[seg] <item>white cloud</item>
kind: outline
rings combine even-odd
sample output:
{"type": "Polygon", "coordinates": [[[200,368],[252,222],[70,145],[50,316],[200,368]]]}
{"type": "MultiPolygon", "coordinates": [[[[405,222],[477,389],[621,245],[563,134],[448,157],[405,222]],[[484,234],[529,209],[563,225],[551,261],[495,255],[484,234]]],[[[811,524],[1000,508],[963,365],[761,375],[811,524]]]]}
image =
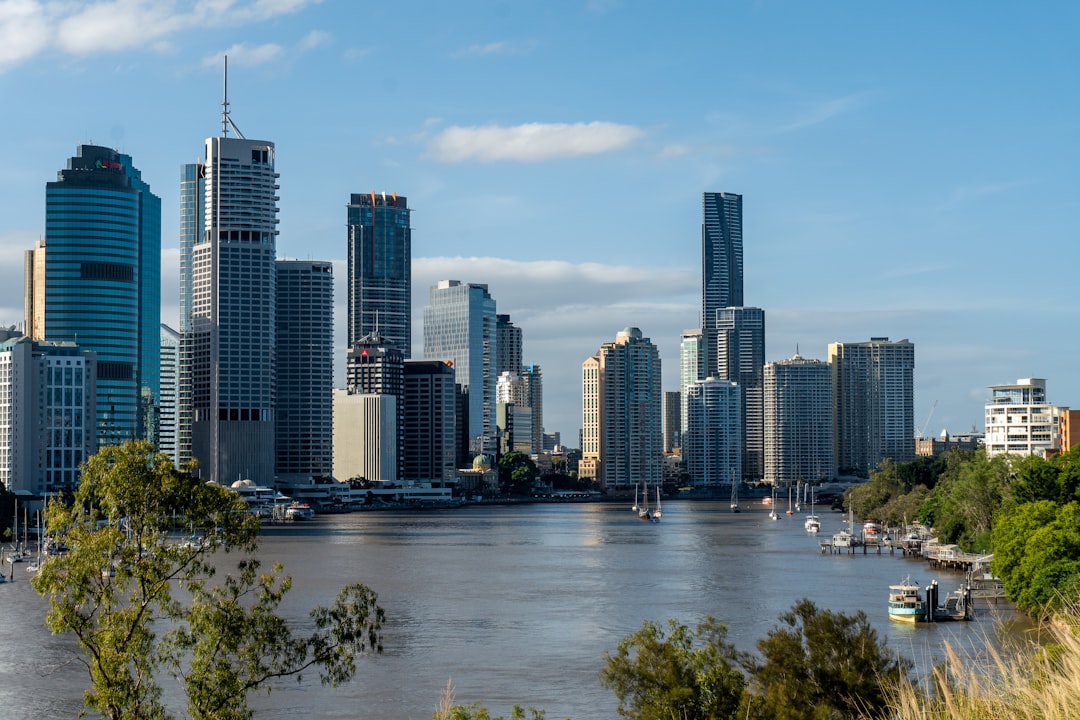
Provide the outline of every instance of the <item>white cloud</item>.
{"type": "Polygon", "coordinates": [[[282,54],[283,48],[279,45],[272,43],[251,46],[244,43],[232,45],[222,53],[217,53],[204,57],[202,63],[203,67],[220,67],[222,63],[222,55],[227,56],[232,64],[238,66],[251,67],[261,65],[273,60],[282,54]]]}
{"type": "MultiPolygon", "coordinates": [[[[98,2],[41,2],[37,0],[4,0],[0,5],[0,71],[7,70],[53,48],[67,54],[82,56],[99,53],[114,53],[137,48],[147,48],[157,53],[173,47],[168,38],[181,32],[208,27],[237,27],[295,13],[320,0],[256,0],[247,2],[230,0],[202,0],[193,4],[171,0],[110,0],[98,2]]],[[[325,42],[329,37],[316,31],[305,37],[302,43],[306,49],[325,42]]]]}
{"type": "Polygon", "coordinates": [[[476,44],[452,54],[452,58],[479,57],[494,55],[523,55],[532,51],[536,46],[536,41],[517,43],[509,41],[497,41],[484,44],[476,44]]]}
{"type": "Polygon", "coordinates": [[[819,124],[838,116],[852,111],[860,107],[865,99],[865,93],[857,93],[820,102],[804,111],[793,121],[779,128],[779,132],[787,132],[819,124]]]}
{"type": "Polygon", "coordinates": [[[329,33],[317,30],[313,30],[306,35],[299,43],[300,50],[306,50],[329,45],[333,43],[333,36],[329,33]]]}
{"type": "Polygon", "coordinates": [[[507,127],[492,125],[476,127],[450,127],[438,134],[428,145],[433,157],[442,162],[460,162],[469,160],[537,162],[554,158],[601,154],[628,147],[645,135],[644,130],[634,126],[599,121],[588,123],[531,123],[507,127]]]}

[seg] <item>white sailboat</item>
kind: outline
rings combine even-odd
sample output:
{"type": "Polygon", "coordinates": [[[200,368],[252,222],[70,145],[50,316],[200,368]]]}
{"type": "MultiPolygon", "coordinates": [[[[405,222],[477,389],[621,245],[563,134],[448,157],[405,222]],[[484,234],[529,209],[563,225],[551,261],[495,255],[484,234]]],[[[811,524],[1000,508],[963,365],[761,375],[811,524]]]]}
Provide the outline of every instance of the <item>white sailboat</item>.
{"type": "Polygon", "coordinates": [[[820,531],[821,524],[819,518],[815,513],[815,507],[814,509],[815,500],[813,492],[811,490],[810,494],[811,512],[805,517],[804,526],[807,531],[811,533],[816,533],[820,531]]]}
{"type": "Polygon", "coordinates": [[[644,520],[652,520],[652,514],[649,508],[647,482],[643,481],[642,486],[642,500],[641,504],[638,508],[638,517],[644,520]]]}
{"type": "Polygon", "coordinates": [[[656,507],[652,513],[652,519],[657,521],[662,517],[662,513],[660,489],[658,486],[656,489],[656,507]]]}
{"type": "Polygon", "coordinates": [[[738,513],[741,511],[738,499],[738,484],[734,477],[733,471],[730,475],[731,481],[731,493],[730,510],[734,513],[738,513]]]}
{"type": "Polygon", "coordinates": [[[778,520],[779,516],[775,509],[775,485],[771,489],[770,509],[769,518],[773,520],[778,520]]]}

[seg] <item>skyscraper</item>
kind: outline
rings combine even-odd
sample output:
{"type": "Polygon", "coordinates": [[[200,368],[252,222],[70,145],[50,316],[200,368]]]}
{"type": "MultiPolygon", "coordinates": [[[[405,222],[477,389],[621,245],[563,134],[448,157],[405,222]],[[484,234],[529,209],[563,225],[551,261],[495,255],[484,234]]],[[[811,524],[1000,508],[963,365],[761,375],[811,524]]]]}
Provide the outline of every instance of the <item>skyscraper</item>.
{"type": "Polygon", "coordinates": [[[467,438],[473,452],[493,452],[495,439],[496,331],[496,303],[489,293],[486,284],[462,283],[456,280],[442,280],[430,289],[429,303],[423,310],[424,358],[452,361],[457,383],[467,395],[467,438]]]}
{"type": "Polygon", "coordinates": [[[887,337],[873,337],[869,342],[855,343],[838,342],[829,344],[829,362],[832,371],[834,459],[839,473],[866,477],[887,457],[900,463],[914,459],[913,381],[914,345],[907,340],[891,342],[887,337]]]}
{"type": "Polygon", "coordinates": [[[582,363],[582,460],[579,466],[579,476],[591,479],[609,491],[629,491],[642,481],[654,488],[662,479],[661,367],[658,349],[637,327],[628,327],[617,334],[614,342],[604,343],[595,355],[582,363]]]}
{"type": "Polygon", "coordinates": [[[817,483],[830,480],[836,475],[832,460],[832,381],[829,363],[796,355],[790,359],[766,363],[764,370],[764,480],[774,485],[796,485],[799,481],[817,483]]]}
{"type": "Polygon", "coordinates": [[[373,192],[365,194],[351,194],[347,212],[348,236],[348,342],[350,347],[359,339],[376,331],[392,341],[405,358],[411,358],[411,235],[410,210],[405,196],[373,192]]]}
{"type": "MultiPolygon", "coordinates": [[[[707,377],[706,366],[707,361],[704,349],[704,335],[700,328],[683,330],[680,347],[680,437],[685,437],[688,431],[687,387],[692,384],[707,377]]],[[[715,373],[715,360],[712,372],[715,373]]]]}
{"type": "Polygon", "coordinates": [[[682,391],[664,391],[662,398],[662,430],[663,436],[662,449],[664,453],[669,453],[681,447],[682,407],[682,391]]]}
{"type": "Polygon", "coordinates": [[[762,309],[749,307],[718,308],[715,323],[717,335],[717,375],[719,379],[737,382],[742,389],[741,393],[743,430],[743,442],[742,479],[748,482],[759,482],[763,476],[764,429],[763,420],[763,369],[765,361],[765,314],[762,309]]]}
{"type": "Polygon", "coordinates": [[[1061,445],[1060,419],[1063,414],[1068,418],[1067,409],[1058,408],[1046,400],[1046,380],[1041,378],[1021,378],[1016,383],[990,386],[991,394],[985,405],[985,447],[988,458],[1004,453],[1042,456],[1058,451],[1061,445]]]}
{"type": "Polygon", "coordinates": [[[201,477],[227,484],[246,477],[260,484],[271,484],[275,469],[275,363],[277,196],[278,187],[273,142],[228,137],[223,129],[223,136],[206,139],[204,162],[183,167],[181,185],[181,379],[182,395],[180,443],[198,461],[201,477]]]}
{"type": "Polygon", "coordinates": [[[542,374],[539,365],[530,365],[522,368],[520,373],[505,371],[498,376],[496,384],[496,401],[498,407],[513,405],[513,411],[503,410],[501,416],[507,423],[497,424],[500,430],[506,431],[508,427],[513,431],[513,438],[508,440],[504,437],[503,448],[531,455],[538,455],[543,451],[542,438],[543,434],[542,427],[543,408],[542,399],[542,374]]]}
{"type": "Polygon", "coordinates": [[[496,345],[497,349],[496,370],[496,377],[501,376],[504,372],[519,373],[522,368],[522,329],[513,325],[508,314],[496,314],[496,345]]]}
{"type": "Polygon", "coordinates": [[[715,324],[717,309],[743,306],[743,291],[742,195],[720,192],[705,192],[703,196],[702,251],[703,277],[702,312],[705,358],[705,377],[717,375],[717,333],[715,324]]]}
{"type": "Polygon", "coordinates": [[[160,328],[160,409],[158,427],[158,449],[169,456],[177,466],[180,462],[177,433],[178,421],[179,375],[179,365],[181,338],[180,333],[163,323],[160,328]]]}
{"type": "MultiPolygon", "coordinates": [[[[355,341],[348,351],[346,365],[346,393],[357,395],[383,395],[395,397],[395,402],[380,408],[380,415],[367,414],[368,419],[389,417],[392,411],[394,416],[389,427],[380,429],[380,443],[384,440],[394,442],[398,449],[394,469],[402,468],[405,436],[404,417],[404,356],[394,343],[378,331],[373,331],[355,341]]],[[[338,437],[345,437],[337,432],[340,428],[334,427],[338,437]]],[[[339,404],[346,401],[338,399],[334,403],[339,404]]]]}
{"type": "Polygon", "coordinates": [[[161,205],[132,163],[131,157],[105,147],[82,144],[46,189],[46,241],[27,253],[27,279],[33,285],[25,290],[27,332],[36,340],[74,343],[97,354],[96,429],[99,444],[114,444],[137,438],[156,440],[147,430],[156,426],[156,404],[159,392],[159,364],[161,205]]]}
{"type": "Polygon", "coordinates": [[[741,398],[743,390],[737,383],[710,377],[689,385],[687,406],[690,417],[688,434],[684,440],[683,451],[684,469],[692,483],[698,486],[715,486],[736,481],[743,477],[742,420],[743,404],[741,398]]]}
{"type": "Polygon", "coordinates": [[[333,471],[333,285],[332,263],[325,261],[295,260],[276,260],[276,345],[275,456],[276,478],[286,482],[301,482],[315,478],[330,478],[333,471]]]}
{"type": "Polygon", "coordinates": [[[455,475],[456,445],[456,401],[454,369],[445,362],[436,360],[407,360],[404,367],[404,424],[406,431],[402,464],[399,468],[399,477],[404,480],[427,481],[452,479],[455,475]]]}

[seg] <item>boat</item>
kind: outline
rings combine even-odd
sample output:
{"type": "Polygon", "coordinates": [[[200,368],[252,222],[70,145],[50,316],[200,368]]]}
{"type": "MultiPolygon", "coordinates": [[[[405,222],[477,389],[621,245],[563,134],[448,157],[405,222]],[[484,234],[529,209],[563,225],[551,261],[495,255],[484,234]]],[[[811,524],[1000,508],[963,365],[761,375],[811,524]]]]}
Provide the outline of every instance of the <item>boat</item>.
{"type": "Polygon", "coordinates": [[[819,532],[821,525],[819,516],[815,515],[814,498],[813,493],[810,493],[811,512],[805,517],[804,524],[806,531],[813,533],[819,532]]]}
{"type": "Polygon", "coordinates": [[[778,520],[779,516],[775,509],[775,486],[773,486],[771,496],[768,498],[769,502],[765,503],[763,499],[763,504],[769,505],[771,509],[770,508],[769,518],[773,520],[778,520]]]}
{"type": "Polygon", "coordinates": [[[788,487],[788,508],[785,514],[789,516],[793,515],[792,504],[792,494],[790,484],[788,487]]]}
{"type": "Polygon", "coordinates": [[[660,488],[658,486],[656,489],[656,509],[652,513],[652,518],[657,521],[662,517],[662,513],[660,492],[660,488]]]}
{"type": "Polygon", "coordinates": [[[637,512],[638,510],[638,487],[636,483],[634,488],[635,492],[634,504],[632,506],[632,511],[637,512]]]}
{"type": "Polygon", "coordinates": [[[873,520],[869,520],[864,523],[863,532],[864,539],[871,542],[871,543],[881,539],[881,530],[877,523],[873,520]]]}
{"type": "Polygon", "coordinates": [[[285,508],[285,518],[288,520],[308,520],[315,518],[315,512],[308,503],[300,501],[294,500],[285,508]]]}
{"type": "Polygon", "coordinates": [[[648,499],[647,482],[643,481],[642,486],[642,500],[640,505],[637,509],[638,515],[639,518],[645,520],[652,520],[652,514],[649,508],[648,499]]]}
{"type": "Polygon", "coordinates": [[[925,622],[927,618],[927,603],[920,586],[909,577],[897,584],[889,586],[888,611],[891,620],[908,623],[925,622]]]}
{"type": "Polygon", "coordinates": [[[848,548],[852,547],[853,541],[853,535],[845,529],[833,534],[831,542],[832,546],[838,548],[848,548]]]}
{"type": "Polygon", "coordinates": [[[795,512],[801,512],[801,504],[800,499],[802,492],[802,486],[801,479],[797,481],[795,496],[795,512]]]}
{"type": "Polygon", "coordinates": [[[738,513],[741,511],[738,499],[738,483],[734,480],[734,475],[732,472],[731,479],[731,493],[730,510],[734,513],[738,513]]]}

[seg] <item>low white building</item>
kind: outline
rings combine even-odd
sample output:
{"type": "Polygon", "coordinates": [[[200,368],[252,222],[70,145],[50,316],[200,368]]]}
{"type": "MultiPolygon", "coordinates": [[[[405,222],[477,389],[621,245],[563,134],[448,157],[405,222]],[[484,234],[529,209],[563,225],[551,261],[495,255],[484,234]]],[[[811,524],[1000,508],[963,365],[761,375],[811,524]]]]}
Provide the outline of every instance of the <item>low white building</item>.
{"type": "Polygon", "coordinates": [[[1046,380],[1041,378],[1017,379],[1015,384],[990,386],[991,396],[985,406],[985,447],[988,458],[1005,453],[1011,454],[1044,456],[1049,452],[1056,452],[1060,447],[1059,417],[1066,408],[1057,408],[1046,400],[1046,380]]]}
{"type": "Polygon", "coordinates": [[[346,390],[335,390],[333,394],[333,476],[339,481],[348,481],[358,477],[379,482],[394,481],[398,480],[397,455],[397,399],[394,395],[350,393],[346,390]]]}

